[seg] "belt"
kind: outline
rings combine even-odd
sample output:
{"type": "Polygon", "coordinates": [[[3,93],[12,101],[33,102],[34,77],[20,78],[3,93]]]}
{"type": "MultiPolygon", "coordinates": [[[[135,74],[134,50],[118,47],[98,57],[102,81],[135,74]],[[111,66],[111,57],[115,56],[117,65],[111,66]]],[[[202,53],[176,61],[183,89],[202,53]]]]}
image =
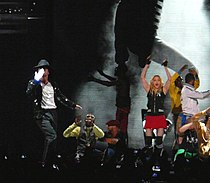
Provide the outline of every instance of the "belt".
{"type": "MultiPolygon", "coordinates": [[[[158,109],[157,112],[164,112],[164,110],[162,109],[158,109]]],[[[148,109],[147,112],[152,112],[151,109],[148,109]]]]}
{"type": "Polygon", "coordinates": [[[41,109],[45,112],[56,111],[57,109],[58,108],[50,109],[43,109],[43,108],[41,109]]]}

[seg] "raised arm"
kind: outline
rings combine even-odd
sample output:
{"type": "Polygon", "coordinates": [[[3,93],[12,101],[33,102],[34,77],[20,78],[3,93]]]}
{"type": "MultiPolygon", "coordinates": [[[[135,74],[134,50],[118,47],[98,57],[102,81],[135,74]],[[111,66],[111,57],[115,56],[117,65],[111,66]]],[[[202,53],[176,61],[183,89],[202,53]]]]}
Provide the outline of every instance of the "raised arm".
{"type": "Polygon", "coordinates": [[[167,76],[167,80],[164,86],[163,87],[163,92],[166,94],[168,91],[170,86],[171,80],[171,75],[169,71],[167,66],[168,62],[167,60],[164,60],[162,65],[163,65],[167,76]]]}
{"type": "Polygon", "coordinates": [[[171,81],[170,86],[171,87],[174,89],[175,85],[175,82],[178,77],[180,77],[180,76],[183,72],[184,70],[188,68],[188,65],[186,64],[182,66],[179,70],[180,71],[175,72],[171,77],[171,81]]]}
{"type": "Polygon", "coordinates": [[[35,92],[34,94],[34,92],[36,87],[40,84],[41,80],[41,77],[42,79],[44,73],[44,69],[43,68],[41,69],[37,72],[38,71],[35,71],[34,78],[34,79],[29,81],[27,87],[26,92],[27,96],[32,97],[34,97],[35,92]]]}
{"type": "Polygon", "coordinates": [[[147,93],[149,92],[150,88],[150,86],[146,79],[146,76],[149,66],[148,62],[143,69],[141,73],[141,77],[140,77],[142,85],[143,85],[143,87],[147,93]]]}
{"type": "Polygon", "coordinates": [[[105,134],[104,134],[103,130],[98,127],[98,126],[94,124],[93,126],[93,130],[96,136],[96,138],[103,138],[105,134]]]}
{"type": "Polygon", "coordinates": [[[74,121],[74,123],[69,126],[69,127],[64,130],[63,135],[65,138],[74,137],[78,138],[80,133],[80,128],[74,121]]]}

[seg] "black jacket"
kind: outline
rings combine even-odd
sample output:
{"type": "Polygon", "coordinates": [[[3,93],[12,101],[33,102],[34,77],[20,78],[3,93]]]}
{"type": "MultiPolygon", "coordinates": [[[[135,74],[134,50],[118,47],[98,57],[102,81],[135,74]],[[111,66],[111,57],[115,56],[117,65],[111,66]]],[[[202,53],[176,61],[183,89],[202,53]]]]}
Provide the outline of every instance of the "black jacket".
{"type": "MultiPolygon", "coordinates": [[[[26,91],[26,93],[29,98],[33,100],[33,104],[34,118],[36,119],[40,119],[42,116],[43,109],[41,109],[42,92],[42,88],[40,84],[36,83],[34,80],[30,80],[28,83],[26,91]]],[[[54,95],[56,104],[57,106],[58,102],[67,107],[72,109],[76,107],[76,104],[72,101],[70,100],[64,95],[62,93],[59,89],[56,83],[50,81],[51,85],[52,84],[54,91],[54,95]]]]}

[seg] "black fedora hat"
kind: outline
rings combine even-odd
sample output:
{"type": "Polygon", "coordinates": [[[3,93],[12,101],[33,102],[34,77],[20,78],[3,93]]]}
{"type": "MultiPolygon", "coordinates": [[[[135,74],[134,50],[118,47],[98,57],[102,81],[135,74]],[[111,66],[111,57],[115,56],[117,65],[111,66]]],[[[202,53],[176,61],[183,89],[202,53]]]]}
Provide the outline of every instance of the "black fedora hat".
{"type": "Polygon", "coordinates": [[[34,69],[43,68],[47,68],[52,69],[49,63],[46,59],[41,59],[38,64],[39,65],[37,65],[33,67],[34,69]]]}

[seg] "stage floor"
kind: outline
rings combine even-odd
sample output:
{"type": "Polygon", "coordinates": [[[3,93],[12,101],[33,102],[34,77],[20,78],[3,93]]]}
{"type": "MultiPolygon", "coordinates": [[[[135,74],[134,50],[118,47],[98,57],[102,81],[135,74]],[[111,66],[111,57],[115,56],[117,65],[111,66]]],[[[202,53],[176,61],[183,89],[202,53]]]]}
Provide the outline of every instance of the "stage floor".
{"type": "Polygon", "coordinates": [[[29,182],[33,183],[50,182],[97,182],[120,183],[124,182],[139,183],[165,182],[170,183],[183,182],[188,183],[199,182],[203,182],[205,178],[209,178],[209,175],[202,172],[204,167],[200,162],[195,159],[190,159],[180,160],[177,164],[172,162],[168,155],[166,151],[161,161],[160,162],[160,166],[157,170],[153,168],[154,163],[151,159],[143,158],[142,154],[142,150],[137,151],[136,149],[128,149],[127,153],[124,157],[124,161],[120,164],[112,163],[114,164],[103,164],[103,167],[100,161],[94,161],[78,164],[75,163],[73,159],[73,154],[69,156],[64,155],[60,155],[56,162],[56,166],[48,165],[43,168],[38,161],[24,155],[18,158],[2,157],[0,164],[0,182],[23,182],[21,183],[29,182]]]}

